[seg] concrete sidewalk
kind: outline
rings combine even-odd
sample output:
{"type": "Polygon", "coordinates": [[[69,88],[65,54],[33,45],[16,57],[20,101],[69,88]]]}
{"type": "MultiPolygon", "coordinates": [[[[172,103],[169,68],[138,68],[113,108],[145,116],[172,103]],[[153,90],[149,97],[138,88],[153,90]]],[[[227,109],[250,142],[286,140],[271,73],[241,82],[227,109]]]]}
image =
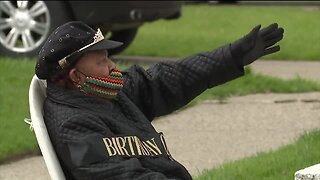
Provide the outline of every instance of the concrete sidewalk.
{"type": "Polygon", "coordinates": [[[254,72],[259,73],[270,76],[277,77],[285,79],[291,79],[299,76],[299,77],[312,80],[319,81],[320,81],[320,61],[272,61],[258,60],[250,65],[250,66],[254,72]]]}
{"type": "MultiPolygon", "coordinates": [[[[233,97],[227,100],[227,103],[221,104],[217,101],[205,101],[193,107],[182,110],[156,119],[153,124],[158,131],[162,131],[166,138],[169,150],[175,159],[184,165],[189,170],[192,175],[197,175],[205,169],[214,167],[222,164],[226,162],[235,160],[254,155],[260,152],[265,152],[276,149],[284,145],[292,143],[302,134],[306,132],[320,127],[320,92],[315,92],[311,93],[289,94],[260,94],[237,97],[233,97]]],[[[256,61],[252,67],[255,72],[286,78],[294,78],[298,73],[301,77],[316,80],[320,80],[320,63],[316,62],[260,61],[256,61]]],[[[18,180],[22,179],[43,180],[50,179],[47,172],[44,162],[41,156],[36,156],[0,166],[0,180],[18,180]]]]}
{"type": "Polygon", "coordinates": [[[220,104],[216,101],[207,101],[182,111],[161,118],[153,123],[158,131],[163,131],[166,136],[168,147],[170,148],[173,155],[178,161],[185,165],[192,175],[196,175],[205,169],[217,166],[229,161],[237,160],[246,157],[255,155],[260,152],[266,152],[294,142],[298,137],[306,132],[320,127],[320,92],[315,93],[287,94],[260,94],[237,97],[233,97],[227,100],[226,104],[220,104]]]}

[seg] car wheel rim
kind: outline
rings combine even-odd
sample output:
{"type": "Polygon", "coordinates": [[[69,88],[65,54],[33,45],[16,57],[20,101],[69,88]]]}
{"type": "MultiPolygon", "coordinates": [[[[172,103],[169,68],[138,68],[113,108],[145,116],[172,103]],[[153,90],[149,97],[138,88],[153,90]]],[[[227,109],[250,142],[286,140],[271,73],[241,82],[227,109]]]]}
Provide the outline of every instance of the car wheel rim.
{"type": "Polygon", "coordinates": [[[43,1],[37,1],[33,2],[27,1],[16,1],[16,3],[9,1],[0,1],[0,43],[5,47],[11,51],[21,53],[25,53],[34,50],[45,41],[49,31],[50,27],[50,16],[49,11],[46,5],[43,1]]]}

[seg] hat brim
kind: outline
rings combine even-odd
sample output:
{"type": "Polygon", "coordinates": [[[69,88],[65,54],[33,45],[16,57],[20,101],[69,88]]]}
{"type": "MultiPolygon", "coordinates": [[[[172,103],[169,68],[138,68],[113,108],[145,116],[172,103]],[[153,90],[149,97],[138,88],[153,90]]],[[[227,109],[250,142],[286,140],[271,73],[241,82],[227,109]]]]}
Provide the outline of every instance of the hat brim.
{"type": "Polygon", "coordinates": [[[83,50],[76,53],[72,55],[68,58],[68,60],[70,63],[74,63],[85,53],[90,51],[101,50],[106,50],[113,49],[119,47],[124,44],[122,42],[114,41],[106,39],[105,39],[101,41],[88,47],[88,48],[83,49],[83,50]]]}
{"type": "Polygon", "coordinates": [[[122,42],[114,41],[106,39],[103,40],[83,50],[84,51],[102,50],[114,49],[115,48],[119,47],[124,44],[122,42]]]}

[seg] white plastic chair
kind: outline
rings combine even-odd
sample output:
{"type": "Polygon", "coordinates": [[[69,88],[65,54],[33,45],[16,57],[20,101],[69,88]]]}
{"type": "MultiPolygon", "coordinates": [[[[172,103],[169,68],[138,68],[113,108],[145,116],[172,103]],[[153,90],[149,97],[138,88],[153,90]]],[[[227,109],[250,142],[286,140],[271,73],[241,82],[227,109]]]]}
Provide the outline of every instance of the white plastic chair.
{"type": "Polygon", "coordinates": [[[66,179],[60,164],[53,147],[43,118],[43,105],[46,95],[46,81],[41,80],[35,75],[34,75],[31,82],[29,90],[29,101],[31,120],[30,124],[33,128],[36,136],[37,141],[41,151],[50,176],[52,180],[64,180],[66,179]]]}

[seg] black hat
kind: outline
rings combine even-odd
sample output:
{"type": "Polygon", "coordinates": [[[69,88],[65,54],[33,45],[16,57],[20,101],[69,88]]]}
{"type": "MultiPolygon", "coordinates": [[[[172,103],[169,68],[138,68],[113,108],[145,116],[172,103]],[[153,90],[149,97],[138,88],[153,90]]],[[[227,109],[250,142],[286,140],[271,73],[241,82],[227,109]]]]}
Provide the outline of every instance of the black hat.
{"type": "Polygon", "coordinates": [[[78,59],[82,55],[86,52],[94,50],[105,50],[115,48],[120,46],[124,43],[105,39],[99,28],[97,31],[96,31],[84,23],[80,21],[71,21],[56,28],[46,41],[39,53],[37,63],[35,69],[35,73],[39,79],[49,79],[53,75],[70,65],[75,64],[78,59]]]}

